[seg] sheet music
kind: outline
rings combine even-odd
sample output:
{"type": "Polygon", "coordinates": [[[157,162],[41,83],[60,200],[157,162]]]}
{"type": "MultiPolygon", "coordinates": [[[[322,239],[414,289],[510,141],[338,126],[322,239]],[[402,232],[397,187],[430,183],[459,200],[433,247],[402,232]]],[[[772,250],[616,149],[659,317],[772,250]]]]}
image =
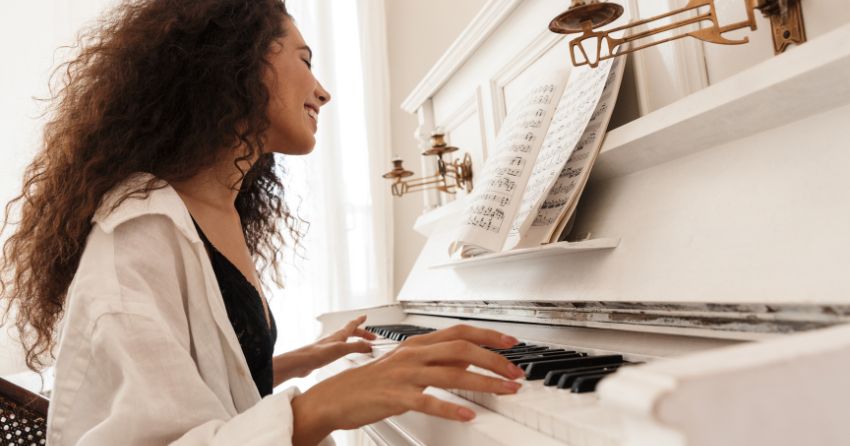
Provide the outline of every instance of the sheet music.
{"type": "Polygon", "coordinates": [[[563,193],[551,199],[547,198],[555,183],[576,148],[580,146],[589,122],[600,121],[608,108],[613,108],[613,104],[599,102],[609,81],[613,62],[609,60],[600,63],[599,67],[595,69],[586,66],[574,69],[563,94],[560,99],[523,196],[519,211],[513,223],[504,250],[511,249],[519,244],[521,238],[528,230],[541,207],[552,208],[565,204],[566,197],[563,193]]]}
{"type": "MultiPolygon", "coordinates": [[[[568,223],[576,207],[580,196],[589,177],[590,171],[601,148],[605,134],[619,91],[626,59],[616,58],[609,61],[608,74],[603,81],[601,95],[587,121],[582,133],[576,140],[567,161],[557,170],[557,174],[551,177],[551,182],[546,190],[545,199],[537,202],[533,212],[529,212],[519,229],[518,234],[510,239],[511,248],[531,247],[546,243],[555,242],[568,223]]],[[[552,175],[552,170],[542,171],[542,175],[552,175]]],[[[561,125],[556,119],[552,124],[553,128],[561,125]]],[[[601,62],[598,71],[604,67],[601,62]]]]}
{"type": "Polygon", "coordinates": [[[464,212],[458,233],[450,250],[452,253],[462,246],[492,251],[500,250],[507,236],[518,209],[522,194],[525,189],[545,134],[553,117],[555,107],[565,87],[568,72],[560,71],[543,78],[506,117],[498,136],[494,154],[487,160],[474,190],[467,199],[468,205],[464,212]]]}

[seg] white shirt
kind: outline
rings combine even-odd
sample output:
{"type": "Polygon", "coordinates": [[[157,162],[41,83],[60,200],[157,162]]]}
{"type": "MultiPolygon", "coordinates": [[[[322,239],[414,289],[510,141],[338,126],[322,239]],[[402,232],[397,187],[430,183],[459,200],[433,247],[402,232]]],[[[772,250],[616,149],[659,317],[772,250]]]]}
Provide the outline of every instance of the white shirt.
{"type": "MultiPolygon", "coordinates": [[[[168,444],[191,445],[291,445],[293,418],[290,401],[299,391],[293,388],[261,399],[227,315],[211,263],[185,205],[174,189],[162,182],[165,187],[151,192],[147,197],[129,198],[113,210],[116,194],[108,194],[92,221],[93,226],[66,299],[59,351],[55,367],[56,380],[49,409],[47,438],[50,445],[153,445],[168,444]]],[[[139,174],[115,190],[120,191],[154,177],[139,174]]]]}

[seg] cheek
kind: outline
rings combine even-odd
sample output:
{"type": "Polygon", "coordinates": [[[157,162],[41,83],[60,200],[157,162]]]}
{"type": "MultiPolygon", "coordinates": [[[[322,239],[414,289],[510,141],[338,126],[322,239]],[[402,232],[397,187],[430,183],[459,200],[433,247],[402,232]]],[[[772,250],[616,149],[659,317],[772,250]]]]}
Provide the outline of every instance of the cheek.
{"type": "Polygon", "coordinates": [[[290,121],[298,118],[299,109],[303,109],[303,103],[299,107],[299,102],[285,85],[281,82],[273,86],[269,90],[269,94],[268,117],[273,127],[281,127],[286,125],[290,121]]]}

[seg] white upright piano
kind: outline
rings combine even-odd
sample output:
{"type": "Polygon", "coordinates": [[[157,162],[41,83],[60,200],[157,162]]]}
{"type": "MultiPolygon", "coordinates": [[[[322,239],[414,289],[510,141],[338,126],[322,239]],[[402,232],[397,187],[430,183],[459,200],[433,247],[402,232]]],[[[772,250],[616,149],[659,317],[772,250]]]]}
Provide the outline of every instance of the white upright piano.
{"type": "MultiPolygon", "coordinates": [[[[366,310],[369,326],[398,325],[439,328],[461,323],[491,327],[517,336],[532,352],[564,350],[589,358],[622,355],[622,364],[580,393],[570,386],[545,385],[542,379],[528,380],[518,395],[496,396],[440,389],[427,391],[474,409],[479,416],[471,423],[456,423],[410,412],[364,428],[376,445],[521,445],[622,446],[850,445],[850,297],[850,2],[846,0],[801,0],[808,42],[775,56],[769,21],[758,16],[759,29],[735,32],[751,42],[742,46],[720,46],[686,38],[630,54],[613,119],[567,240],[559,249],[530,249],[519,255],[499,255],[451,263],[447,248],[464,198],[423,194],[426,211],[415,228],[428,239],[394,306],[366,310]],[[570,248],[575,240],[606,240],[612,248],[586,251],[570,248]]],[[[548,70],[571,69],[566,38],[547,29],[549,21],[570,6],[567,0],[491,0],[402,106],[419,117],[422,145],[434,128],[443,128],[450,143],[471,154],[475,168],[484,165],[506,112],[535,77],[548,70]]],[[[670,0],[618,0],[633,20],[655,15],[687,2],[670,0]]],[[[745,0],[716,0],[717,9],[733,22],[744,11],[745,0]]],[[[321,371],[325,375],[372,360],[370,355],[352,355],[321,371]]],[[[333,313],[320,318],[330,330],[352,313],[333,313]]],[[[384,339],[374,355],[393,349],[396,341],[384,339]]],[[[398,338],[400,329],[382,329],[385,335],[398,338]]]]}

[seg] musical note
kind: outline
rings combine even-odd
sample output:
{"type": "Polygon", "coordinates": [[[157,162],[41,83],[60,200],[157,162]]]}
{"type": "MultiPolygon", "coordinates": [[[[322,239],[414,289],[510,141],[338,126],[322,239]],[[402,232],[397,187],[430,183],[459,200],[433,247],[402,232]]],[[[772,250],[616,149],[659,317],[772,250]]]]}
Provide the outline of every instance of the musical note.
{"type": "Polygon", "coordinates": [[[516,181],[506,178],[497,178],[491,181],[490,186],[491,189],[504,191],[505,192],[510,192],[514,190],[516,186],[516,181]]]}
{"type": "Polygon", "coordinates": [[[578,169],[570,167],[566,167],[560,174],[559,177],[564,178],[564,177],[569,178],[574,178],[580,175],[581,174],[583,169],[580,168],[578,169]]]}
{"type": "Polygon", "coordinates": [[[501,209],[490,207],[484,207],[480,206],[474,208],[471,215],[468,216],[466,222],[470,225],[483,229],[490,232],[500,232],[504,219],[505,214],[501,209]]]}
{"type": "Polygon", "coordinates": [[[492,193],[488,193],[481,196],[481,200],[503,207],[507,206],[510,202],[510,198],[507,196],[492,193]]]}
{"type": "Polygon", "coordinates": [[[586,160],[589,156],[591,154],[587,153],[582,153],[578,154],[574,154],[570,159],[571,162],[574,161],[578,162],[586,160]]]}
{"type": "Polygon", "coordinates": [[[522,169],[516,168],[503,167],[496,170],[496,175],[520,176],[522,169]]]}
{"type": "Polygon", "coordinates": [[[552,200],[545,200],[541,207],[541,209],[546,209],[559,208],[564,206],[567,202],[567,198],[562,198],[564,199],[552,200]]]}
{"type": "Polygon", "coordinates": [[[556,183],[556,184],[551,190],[549,196],[559,195],[563,195],[568,194],[575,188],[575,183],[571,183],[567,184],[556,183]]]}

